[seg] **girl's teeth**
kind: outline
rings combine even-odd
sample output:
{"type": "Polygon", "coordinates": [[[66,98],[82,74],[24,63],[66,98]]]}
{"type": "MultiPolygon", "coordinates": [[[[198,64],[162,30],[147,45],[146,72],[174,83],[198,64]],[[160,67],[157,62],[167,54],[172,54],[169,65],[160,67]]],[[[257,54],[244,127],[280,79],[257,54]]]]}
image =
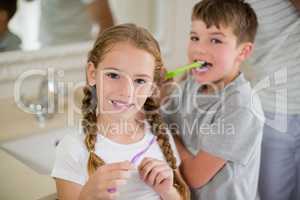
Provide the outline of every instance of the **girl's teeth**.
{"type": "Polygon", "coordinates": [[[111,100],[110,102],[112,102],[110,103],[118,107],[126,107],[126,108],[130,107],[130,105],[119,102],[111,100]]]}

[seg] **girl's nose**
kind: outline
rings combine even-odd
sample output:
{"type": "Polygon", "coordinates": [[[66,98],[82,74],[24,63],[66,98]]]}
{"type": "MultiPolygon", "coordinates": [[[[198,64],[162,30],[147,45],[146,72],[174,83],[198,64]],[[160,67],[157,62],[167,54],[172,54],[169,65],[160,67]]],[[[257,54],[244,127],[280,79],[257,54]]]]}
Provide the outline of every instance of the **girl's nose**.
{"type": "Polygon", "coordinates": [[[132,80],[128,79],[124,79],[121,83],[120,86],[119,91],[120,89],[120,95],[125,98],[129,98],[128,99],[132,98],[133,95],[135,90],[134,85],[132,80]]]}

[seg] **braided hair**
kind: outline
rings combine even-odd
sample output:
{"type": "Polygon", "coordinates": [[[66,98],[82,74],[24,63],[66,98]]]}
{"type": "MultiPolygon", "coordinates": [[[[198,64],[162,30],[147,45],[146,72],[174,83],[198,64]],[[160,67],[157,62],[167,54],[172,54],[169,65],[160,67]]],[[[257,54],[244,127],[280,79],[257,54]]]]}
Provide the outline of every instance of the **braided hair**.
{"type": "MultiPolygon", "coordinates": [[[[157,141],[162,151],[167,162],[174,172],[174,187],[177,189],[184,199],[189,199],[189,191],[187,186],[177,173],[175,173],[176,165],[176,159],[170,144],[168,135],[166,134],[167,130],[167,126],[163,121],[159,113],[160,102],[157,96],[157,91],[159,94],[159,89],[164,72],[162,59],[158,43],[146,29],[137,26],[133,24],[124,24],[112,27],[111,27],[103,31],[96,41],[93,48],[89,53],[88,62],[94,63],[95,68],[102,61],[105,54],[109,52],[113,45],[120,42],[128,42],[138,48],[146,51],[155,57],[155,63],[154,82],[157,86],[156,93],[146,99],[146,101],[143,107],[143,111],[146,119],[151,126],[151,130],[157,137],[157,141]]],[[[89,152],[89,157],[87,165],[88,167],[88,172],[90,176],[95,172],[97,168],[105,164],[105,163],[95,152],[95,146],[97,139],[97,103],[96,86],[91,86],[87,84],[83,89],[84,95],[82,102],[82,111],[83,117],[82,124],[85,135],[85,143],[86,147],[89,152]]]]}

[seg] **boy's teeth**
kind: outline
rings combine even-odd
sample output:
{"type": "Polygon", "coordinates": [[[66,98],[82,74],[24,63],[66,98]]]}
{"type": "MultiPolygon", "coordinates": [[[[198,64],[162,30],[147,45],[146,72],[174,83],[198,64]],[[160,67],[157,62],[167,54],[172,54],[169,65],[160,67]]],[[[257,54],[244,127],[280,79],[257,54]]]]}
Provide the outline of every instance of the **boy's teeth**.
{"type": "Polygon", "coordinates": [[[198,62],[201,63],[206,61],[200,60],[194,60],[194,62],[198,62]]]}
{"type": "Polygon", "coordinates": [[[205,66],[201,68],[196,68],[195,70],[198,72],[204,72],[208,71],[208,67],[205,66]]]}
{"type": "Polygon", "coordinates": [[[196,70],[194,71],[199,72],[204,72],[208,71],[211,66],[212,68],[212,64],[202,60],[194,60],[194,62],[204,62],[202,66],[194,69],[196,70]]]}
{"type": "Polygon", "coordinates": [[[206,67],[211,67],[212,65],[212,64],[202,60],[194,60],[194,62],[198,62],[202,63],[203,61],[203,66],[202,64],[201,68],[206,67]]]}

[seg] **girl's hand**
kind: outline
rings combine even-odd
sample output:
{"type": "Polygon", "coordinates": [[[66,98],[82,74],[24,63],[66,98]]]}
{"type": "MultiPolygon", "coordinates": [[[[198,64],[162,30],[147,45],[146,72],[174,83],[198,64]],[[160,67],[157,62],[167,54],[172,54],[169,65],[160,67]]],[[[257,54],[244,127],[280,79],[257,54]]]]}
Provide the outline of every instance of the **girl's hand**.
{"type": "Polygon", "coordinates": [[[79,199],[86,200],[86,199],[93,200],[98,200],[107,199],[109,200],[118,198],[118,188],[122,185],[126,184],[127,181],[130,176],[130,171],[134,169],[134,166],[128,161],[124,161],[126,162],[122,162],[104,165],[98,168],[94,174],[90,177],[88,181],[83,187],[81,191],[79,199]],[[115,189],[115,192],[109,192],[109,189],[115,189]]]}
{"type": "Polygon", "coordinates": [[[163,161],[151,158],[144,158],[138,168],[141,179],[148,185],[152,187],[161,197],[164,196],[168,195],[170,192],[174,190],[173,185],[173,171],[165,161],[163,161]]]}

